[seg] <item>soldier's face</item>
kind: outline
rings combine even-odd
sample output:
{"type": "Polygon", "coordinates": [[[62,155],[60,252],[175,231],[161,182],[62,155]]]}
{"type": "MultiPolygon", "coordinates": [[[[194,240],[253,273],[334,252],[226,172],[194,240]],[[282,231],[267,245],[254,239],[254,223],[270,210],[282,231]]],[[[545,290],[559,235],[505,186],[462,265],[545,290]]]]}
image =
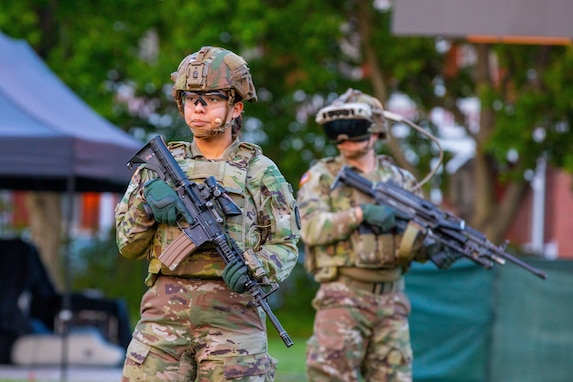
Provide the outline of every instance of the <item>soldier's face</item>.
{"type": "Polygon", "coordinates": [[[191,128],[208,129],[219,127],[224,121],[227,109],[227,101],[220,97],[210,97],[204,96],[200,97],[195,95],[197,93],[192,93],[194,97],[188,96],[189,99],[183,98],[184,104],[185,119],[187,123],[191,128]]]}
{"type": "Polygon", "coordinates": [[[337,144],[337,147],[341,155],[347,159],[357,159],[362,157],[366,155],[373,150],[375,141],[376,141],[377,137],[376,135],[372,135],[368,140],[359,142],[354,142],[349,140],[345,140],[337,144]]]}
{"type": "Polygon", "coordinates": [[[218,130],[229,121],[239,116],[243,109],[243,102],[237,102],[229,106],[226,99],[216,94],[207,94],[200,96],[195,93],[189,93],[188,97],[184,101],[184,110],[185,120],[196,138],[203,139],[211,137],[214,130],[218,130]]]}

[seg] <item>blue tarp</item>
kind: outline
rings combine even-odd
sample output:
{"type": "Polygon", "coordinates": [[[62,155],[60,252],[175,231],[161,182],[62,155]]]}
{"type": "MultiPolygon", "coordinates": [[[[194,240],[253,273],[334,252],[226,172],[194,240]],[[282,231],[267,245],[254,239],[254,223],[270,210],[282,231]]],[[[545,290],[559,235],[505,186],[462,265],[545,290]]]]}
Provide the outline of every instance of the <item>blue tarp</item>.
{"type": "Polygon", "coordinates": [[[0,32],[0,188],[11,189],[56,190],[62,191],[68,189],[70,177],[74,179],[75,191],[110,191],[123,192],[132,172],[125,166],[128,160],[142,144],[97,114],[56,76],[25,41],[12,39],[0,32]]]}

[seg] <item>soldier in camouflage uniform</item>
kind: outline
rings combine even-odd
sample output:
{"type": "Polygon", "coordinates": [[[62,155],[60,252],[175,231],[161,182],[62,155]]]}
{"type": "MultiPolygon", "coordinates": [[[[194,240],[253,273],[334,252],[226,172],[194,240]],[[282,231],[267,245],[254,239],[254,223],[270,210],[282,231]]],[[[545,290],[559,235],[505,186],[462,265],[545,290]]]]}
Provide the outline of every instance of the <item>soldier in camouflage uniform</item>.
{"type": "MultiPolygon", "coordinates": [[[[363,176],[375,182],[393,180],[409,191],[418,183],[411,174],[395,165],[389,157],[376,154],[374,145],[378,139],[386,140],[388,134],[381,103],[377,99],[351,88],[345,93],[318,113],[316,119],[322,126],[329,140],[337,145],[340,155],[319,160],[302,176],[298,197],[302,221],[301,237],[305,244],[305,267],[321,285],[313,301],[316,312],[313,334],[307,345],[307,374],[310,381],[357,381],[363,378],[367,381],[412,381],[412,350],[410,344],[408,319],[410,304],[404,292],[403,275],[412,261],[424,261],[440,249],[424,240],[423,231],[410,222],[404,234],[396,231],[396,212],[389,207],[375,204],[371,197],[346,185],[340,185],[331,192],[330,188],[336,175],[343,165],[350,165],[363,176]]],[[[458,257],[450,256],[443,266],[447,267],[458,257]]]]}
{"type": "MultiPolygon", "coordinates": [[[[226,264],[213,247],[194,248],[180,230],[188,224],[178,216],[177,196],[171,187],[142,165],[136,170],[124,196],[116,208],[117,244],[121,254],[130,259],[148,259],[149,271],[146,283],[149,288],[141,300],[141,316],[127,351],[122,381],[269,381],[273,379],[276,361],[268,354],[264,312],[256,307],[250,294],[244,292],[247,272],[255,278],[253,270],[242,262],[226,264]],[[157,259],[163,251],[185,251],[190,252],[179,265],[172,270],[157,259]],[[146,206],[150,207],[154,214],[146,213],[146,206]]],[[[298,209],[290,186],[272,161],[262,154],[260,147],[238,140],[244,101],[256,101],[256,92],[246,63],[242,57],[222,48],[206,46],[184,59],[171,77],[174,82],[173,95],[181,114],[195,136],[192,142],[172,142],[168,144],[170,152],[192,182],[201,182],[213,175],[243,212],[240,216],[226,217],[225,226],[229,235],[245,253],[255,257],[270,281],[281,282],[288,276],[297,262],[299,231],[298,209]]]]}

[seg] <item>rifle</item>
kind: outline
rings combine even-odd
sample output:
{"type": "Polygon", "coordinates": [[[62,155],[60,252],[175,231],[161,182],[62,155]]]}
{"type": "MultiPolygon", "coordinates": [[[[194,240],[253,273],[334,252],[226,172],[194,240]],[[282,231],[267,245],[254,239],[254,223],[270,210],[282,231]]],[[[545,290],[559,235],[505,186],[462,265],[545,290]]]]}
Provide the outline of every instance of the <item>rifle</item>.
{"type": "Polygon", "coordinates": [[[473,228],[466,225],[465,221],[450,212],[444,211],[432,203],[404,189],[391,180],[384,182],[373,182],[362,176],[347,166],[343,166],[336,176],[330,189],[334,190],[341,181],[372,197],[377,204],[384,204],[397,211],[397,228],[404,230],[409,220],[424,228],[426,237],[439,243],[443,246],[447,247],[487,269],[493,268],[494,263],[504,265],[506,260],[528,271],[542,279],[546,279],[546,273],[527,264],[505,252],[507,241],[499,247],[490,242],[484,234],[473,228]]]}
{"type": "MultiPolygon", "coordinates": [[[[196,248],[200,248],[209,243],[214,245],[218,254],[222,257],[226,264],[237,261],[246,263],[252,272],[254,268],[247,263],[261,263],[252,254],[242,251],[238,246],[227,234],[223,226],[224,220],[216,209],[220,209],[225,216],[236,216],[242,213],[240,209],[226,193],[223,187],[219,185],[213,176],[208,177],[202,185],[189,180],[171,154],[161,136],[156,136],[137,152],[126,164],[132,169],[134,164],[144,164],[164,181],[171,180],[180,202],[178,210],[190,226],[181,230],[196,248]],[[247,256],[248,262],[244,261],[247,256]]],[[[293,342],[272,311],[267,301],[267,297],[279,288],[277,283],[273,283],[263,274],[256,272],[261,279],[262,283],[249,274],[245,289],[253,298],[256,305],[262,308],[267,315],[287,347],[293,346],[293,342]]],[[[176,255],[164,258],[160,255],[160,260],[171,269],[175,268],[188,252],[180,252],[176,255]]]]}

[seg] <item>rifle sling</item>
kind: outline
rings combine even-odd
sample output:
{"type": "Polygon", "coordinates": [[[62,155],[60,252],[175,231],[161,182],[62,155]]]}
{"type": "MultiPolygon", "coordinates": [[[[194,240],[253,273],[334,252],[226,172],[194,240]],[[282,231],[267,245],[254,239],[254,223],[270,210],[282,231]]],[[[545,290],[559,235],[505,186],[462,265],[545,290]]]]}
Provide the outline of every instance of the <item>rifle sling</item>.
{"type": "Polygon", "coordinates": [[[410,221],[407,226],[405,230],[400,244],[399,253],[399,259],[403,261],[409,262],[413,257],[415,252],[420,244],[420,234],[423,234],[424,230],[423,227],[412,221],[410,221]]]}

